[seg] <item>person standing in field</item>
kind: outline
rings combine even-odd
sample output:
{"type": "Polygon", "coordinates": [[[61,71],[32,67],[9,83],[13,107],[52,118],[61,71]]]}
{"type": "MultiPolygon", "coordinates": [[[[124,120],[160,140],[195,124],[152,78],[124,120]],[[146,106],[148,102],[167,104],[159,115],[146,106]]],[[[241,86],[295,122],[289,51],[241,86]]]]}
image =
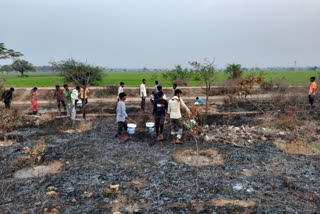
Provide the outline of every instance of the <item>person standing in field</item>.
{"type": "Polygon", "coordinates": [[[124,91],[124,87],[125,83],[124,82],[120,82],[120,85],[118,89],[117,101],[119,101],[119,97],[120,93],[123,93],[124,91]]]}
{"type": "Polygon", "coordinates": [[[67,116],[67,117],[71,117],[70,116],[72,112],[72,97],[71,99],[72,90],[70,90],[67,84],[64,84],[64,89],[65,89],[63,93],[65,97],[66,102],[67,116]]]}
{"type": "Polygon", "coordinates": [[[118,132],[117,130],[118,143],[123,143],[121,136],[124,128],[124,137],[125,141],[129,140],[129,138],[127,132],[127,118],[130,122],[131,120],[131,118],[127,116],[125,102],[126,98],[126,94],[122,92],[122,93],[119,94],[119,100],[117,104],[116,114],[117,112],[116,120],[118,124],[118,132]]]}
{"type": "Polygon", "coordinates": [[[172,85],[173,89],[173,93],[175,93],[175,91],[177,88],[177,84],[175,83],[172,85]]]}
{"type": "Polygon", "coordinates": [[[145,108],[145,103],[146,95],[147,97],[145,82],[146,84],[146,79],[142,79],[142,84],[140,86],[140,90],[141,104],[141,108],[144,112],[145,108]]]}
{"type": "MultiPolygon", "coordinates": [[[[157,100],[159,96],[158,97],[159,92],[163,92],[162,90],[162,86],[160,85],[157,86],[158,93],[157,91],[154,95],[154,100],[156,101],[157,100]]],[[[167,100],[166,99],[166,95],[163,93],[163,99],[167,100]]]]}
{"type": "Polygon", "coordinates": [[[175,92],[175,96],[169,100],[168,107],[167,116],[167,120],[171,119],[170,120],[171,130],[172,140],[173,144],[182,144],[181,140],[183,131],[183,126],[181,112],[181,105],[187,111],[189,118],[191,114],[191,113],[189,109],[185,104],[181,97],[182,93],[182,91],[176,88],[175,92]]]}
{"type": "Polygon", "coordinates": [[[159,83],[158,81],[155,81],[154,91],[155,93],[159,91],[158,90],[157,88],[159,83]]]}
{"type": "Polygon", "coordinates": [[[158,100],[155,100],[153,111],[153,115],[155,123],[155,126],[157,138],[158,141],[164,139],[163,136],[164,121],[165,121],[166,112],[168,108],[168,103],[163,97],[164,95],[162,91],[157,92],[158,96],[158,100]]]}
{"type": "Polygon", "coordinates": [[[30,98],[31,106],[29,109],[31,111],[35,114],[37,114],[38,110],[37,95],[37,87],[35,87],[31,90],[30,94],[30,98]]]}
{"type": "Polygon", "coordinates": [[[5,105],[5,109],[6,108],[10,109],[11,105],[11,101],[13,97],[14,88],[10,88],[10,89],[3,92],[2,97],[2,101],[3,101],[5,105]]]}
{"type": "Polygon", "coordinates": [[[82,104],[82,106],[88,103],[88,96],[90,92],[88,88],[87,86],[85,91],[85,93],[83,88],[80,89],[80,97],[82,104]]]}
{"type": "Polygon", "coordinates": [[[62,104],[65,111],[66,111],[66,107],[63,91],[58,84],[57,86],[56,84],[56,89],[54,94],[54,98],[56,98],[57,102],[58,110],[60,116],[61,114],[61,104],[62,104]]]}
{"type": "Polygon", "coordinates": [[[79,96],[80,88],[79,86],[76,86],[76,88],[72,90],[72,93],[70,95],[72,102],[71,117],[70,115],[71,120],[75,120],[76,118],[76,109],[77,101],[79,96]]]}
{"type": "Polygon", "coordinates": [[[308,96],[310,105],[311,105],[312,108],[315,100],[316,95],[317,85],[315,81],[315,77],[311,77],[310,80],[311,84],[310,85],[308,96]]]}

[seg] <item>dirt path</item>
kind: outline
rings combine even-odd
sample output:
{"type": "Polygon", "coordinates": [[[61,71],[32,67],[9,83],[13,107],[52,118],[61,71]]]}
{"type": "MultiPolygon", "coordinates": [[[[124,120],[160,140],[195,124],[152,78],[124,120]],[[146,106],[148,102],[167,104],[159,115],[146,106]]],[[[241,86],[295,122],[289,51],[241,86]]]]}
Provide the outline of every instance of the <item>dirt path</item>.
{"type": "MultiPolygon", "coordinates": [[[[117,101],[113,98],[92,98],[94,99],[89,99],[89,102],[92,103],[114,103],[117,101]]],[[[248,99],[252,99],[256,100],[257,99],[268,99],[272,98],[273,94],[264,94],[260,95],[252,95],[248,96],[248,99]]],[[[213,96],[209,97],[209,103],[216,102],[221,102],[225,99],[228,99],[228,96],[213,96]]],[[[141,98],[139,97],[129,97],[131,98],[127,98],[126,102],[131,103],[137,103],[141,101],[141,98]]],[[[31,103],[28,101],[12,101],[12,106],[17,105],[28,105],[31,103]]],[[[43,100],[39,100],[37,105],[53,104],[57,103],[55,101],[43,100]]],[[[195,102],[195,97],[183,97],[183,100],[190,101],[194,100],[195,102]]],[[[3,103],[0,105],[4,105],[3,103]]]]}

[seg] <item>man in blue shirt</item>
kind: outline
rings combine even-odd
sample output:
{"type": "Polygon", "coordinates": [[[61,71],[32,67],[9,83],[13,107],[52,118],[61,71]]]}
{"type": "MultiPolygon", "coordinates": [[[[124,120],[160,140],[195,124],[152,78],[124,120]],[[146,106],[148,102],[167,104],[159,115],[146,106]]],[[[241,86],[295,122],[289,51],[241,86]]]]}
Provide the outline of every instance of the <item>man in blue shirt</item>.
{"type": "Polygon", "coordinates": [[[206,102],[198,97],[196,97],[196,102],[198,102],[200,104],[206,104],[204,103],[206,102]]]}
{"type": "Polygon", "coordinates": [[[165,118],[166,112],[168,108],[168,102],[164,99],[163,98],[164,95],[162,91],[159,91],[158,93],[157,91],[158,97],[157,101],[156,99],[154,105],[153,114],[155,122],[155,127],[157,136],[157,140],[163,140],[163,131],[165,118]],[[160,131],[159,129],[160,127],[160,131]]]}

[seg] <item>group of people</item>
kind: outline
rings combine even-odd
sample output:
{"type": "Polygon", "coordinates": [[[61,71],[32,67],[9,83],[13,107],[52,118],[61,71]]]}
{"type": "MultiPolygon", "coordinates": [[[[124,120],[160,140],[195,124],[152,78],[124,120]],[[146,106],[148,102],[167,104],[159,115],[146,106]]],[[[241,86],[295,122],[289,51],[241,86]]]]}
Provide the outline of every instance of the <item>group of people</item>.
{"type": "MultiPolygon", "coordinates": [[[[84,89],[77,86],[72,90],[70,90],[68,85],[64,83],[64,89],[65,90],[61,89],[60,85],[56,85],[56,88],[54,94],[53,99],[56,99],[58,108],[59,114],[61,114],[61,107],[62,105],[67,115],[70,119],[75,120],[76,114],[76,108],[77,106],[81,107],[83,103],[87,104],[88,102],[88,98],[89,90],[87,87],[85,92],[84,94],[84,89]]],[[[29,109],[33,114],[37,114],[38,112],[38,97],[37,95],[38,89],[39,88],[35,87],[31,89],[30,93],[30,97],[29,99],[31,103],[31,107],[29,109]]],[[[8,90],[4,91],[2,95],[2,99],[5,105],[5,107],[9,109],[11,106],[11,102],[13,98],[13,92],[15,91],[13,87],[8,90]]]]}
{"type": "MultiPolygon", "coordinates": [[[[158,81],[155,81],[155,85],[150,100],[153,106],[152,115],[151,117],[155,124],[155,130],[157,138],[159,141],[164,139],[163,134],[164,127],[165,121],[170,121],[171,128],[172,142],[174,144],[182,144],[181,140],[183,131],[183,124],[181,112],[181,108],[185,109],[189,117],[193,116],[189,109],[185,104],[182,98],[182,90],[178,89],[176,84],[173,84],[173,89],[174,93],[172,98],[167,101],[165,95],[162,90],[162,86],[158,84],[158,81]]],[[[125,103],[127,96],[123,89],[125,84],[122,81],[118,90],[118,100],[117,107],[116,111],[117,115],[116,119],[118,124],[118,128],[117,135],[119,143],[124,143],[121,136],[124,132],[124,139],[126,142],[129,138],[127,132],[127,121],[132,121],[132,119],[127,115],[126,110],[125,103]]],[[[140,86],[141,108],[142,111],[145,111],[145,103],[147,95],[145,83],[147,82],[143,78],[140,86]]]]}

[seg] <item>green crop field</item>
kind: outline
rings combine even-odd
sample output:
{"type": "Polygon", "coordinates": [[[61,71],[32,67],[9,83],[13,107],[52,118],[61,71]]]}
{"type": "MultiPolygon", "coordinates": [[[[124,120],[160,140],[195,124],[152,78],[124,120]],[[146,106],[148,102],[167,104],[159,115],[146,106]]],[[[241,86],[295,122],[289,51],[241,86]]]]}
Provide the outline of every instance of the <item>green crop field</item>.
{"type": "MultiPolygon", "coordinates": [[[[26,73],[29,77],[20,78],[18,73],[0,74],[0,78],[4,78],[6,87],[12,87],[10,86],[21,87],[31,87],[35,86],[40,87],[49,86],[53,86],[56,84],[63,84],[64,82],[63,78],[57,73],[34,72],[30,73],[26,73]]],[[[119,72],[115,73],[104,73],[103,76],[102,81],[97,83],[98,86],[104,86],[107,84],[119,84],[122,80],[128,86],[138,86],[141,82],[142,78],[145,78],[147,81],[147,86],[153,86],[155,80],[159,80],[161,85],[166,86],[170,86],[171,84],[169,80],[164,80],[162,77],[162,73],[155,73],[149,72],[145,73],[141,72],[119,72]]],[[[310,76],[318,76],[320,72],[314,71],[267,71],[266,74],[266,80],[268,81],[275,80],[283,78],[287,80],[290,84],[295,85],[300,85],[304,84],[309,83],[310,76]]],[[[215,85],[221,85],[229,77],[223,72],[217,72],[217,76],[215,85]]],[[[190,86],[195,86],[200,85],[200,81],[191,80],[189,83],[190,86]]],[[[251,73],[259,73],[257,72],[244,72],[244,75],[251,73]]]]}

